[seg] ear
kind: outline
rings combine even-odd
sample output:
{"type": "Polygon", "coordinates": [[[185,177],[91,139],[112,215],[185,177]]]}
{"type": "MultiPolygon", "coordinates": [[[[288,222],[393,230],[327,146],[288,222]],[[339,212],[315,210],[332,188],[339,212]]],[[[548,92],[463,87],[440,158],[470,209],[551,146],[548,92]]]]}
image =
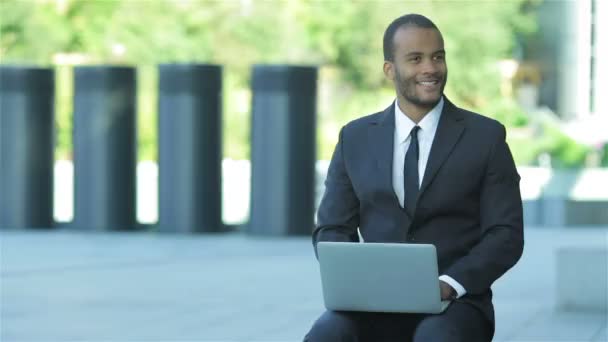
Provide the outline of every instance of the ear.
{"type": "Polygon", "coordinates": [[[394,72],[395,74],[393,63],[389,61],[385,61],[383,66],[383,70],[386,78],[390,80],[390,81],[394,81],[395,76],[394,72]]]}

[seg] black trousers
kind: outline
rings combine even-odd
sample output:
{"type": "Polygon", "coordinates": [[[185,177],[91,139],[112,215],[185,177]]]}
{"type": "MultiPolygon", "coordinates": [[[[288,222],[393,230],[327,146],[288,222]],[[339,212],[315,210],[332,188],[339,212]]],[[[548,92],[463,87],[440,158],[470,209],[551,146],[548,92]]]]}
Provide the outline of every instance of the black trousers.
{"type": "Polygon", "coordinates": [[[491,341],[493,333],[493,325],[474,307],[466,303],[455,301],[442,314],[403,314],[333,311],[326,311],[314,324],[303,340],[306,342],[382,342],[413,341],[417,342],[442,341],[456,342],[461,341],[474,342],[491,341]]]}

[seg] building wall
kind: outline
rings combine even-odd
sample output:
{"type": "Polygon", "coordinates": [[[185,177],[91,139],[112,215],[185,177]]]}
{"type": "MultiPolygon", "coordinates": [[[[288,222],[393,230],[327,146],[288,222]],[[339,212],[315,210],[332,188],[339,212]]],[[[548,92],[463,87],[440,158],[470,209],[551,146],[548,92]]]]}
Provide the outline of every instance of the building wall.
{"type": "Polygon", "coordinates": [[[594,93],[592,105],[594,115],[600,115],[604,117],[608,117],[608,102],[605,97],[608,92],[608,2],[603,0],[594,0],[594,29],[593,64],[593,93],[594,93]]]}
{"type": "MultiPolygon", "coordinates": [[[[596,11],[601,8],[601,15],[605,16],[605,2],[596,0],[580,0],[576,1],[544,1],[539,10],[539,38],[534,46],[529,47],[530,57],[541,65],[543,76],[543,83],[540,90],[540,103],[549,107],[561,117],[567,120],[584,117],[590,115],[592,106],[591,102],[592,76],[591,71],[592,51],[597,51],[592,43],[592,9],[596,11]]],[[[601,24],[596,26],[596,33],[593,38],[596,42],[601,35],[605,36],[605,18],[601,24]]],[[[601,62],[596,58],[594,68],[594,75],[605,68],[605,62],[601,62]]],[[[594,82],[603,82],[600,77],[594,77],[594,82]]],[[[594,85],[595,89],[601,89],[602,85],[594,85]]]]}

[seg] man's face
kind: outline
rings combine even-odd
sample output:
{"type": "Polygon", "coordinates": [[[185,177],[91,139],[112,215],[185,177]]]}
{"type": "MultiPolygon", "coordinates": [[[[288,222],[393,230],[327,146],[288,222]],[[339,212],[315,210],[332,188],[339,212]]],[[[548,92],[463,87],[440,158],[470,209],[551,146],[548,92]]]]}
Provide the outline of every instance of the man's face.
{"type": "Polygon", "coordinates": [[[394,60],[391,64],[393,69],[392,77],[396,90],[401,97],[410,104],[420,108],[430,109],[438,103],[443,93],[447,78],[447,67],[442,36],[437,29],[421,28],[413,26],[406,26],[398,29],[394,37],[394,60]]]}

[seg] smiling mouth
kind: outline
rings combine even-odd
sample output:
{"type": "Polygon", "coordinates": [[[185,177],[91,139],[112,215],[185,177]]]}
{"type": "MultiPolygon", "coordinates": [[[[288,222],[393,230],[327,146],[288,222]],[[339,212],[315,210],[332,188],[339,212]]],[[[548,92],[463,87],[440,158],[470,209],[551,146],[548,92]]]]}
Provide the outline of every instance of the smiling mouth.
{"type": "Polygon", "coordinates": [[[425,86],[434,86],[439,84],[439,80],[432,80],[428,81],[422,81],[416,82],[419,84],[425,86]]]}

